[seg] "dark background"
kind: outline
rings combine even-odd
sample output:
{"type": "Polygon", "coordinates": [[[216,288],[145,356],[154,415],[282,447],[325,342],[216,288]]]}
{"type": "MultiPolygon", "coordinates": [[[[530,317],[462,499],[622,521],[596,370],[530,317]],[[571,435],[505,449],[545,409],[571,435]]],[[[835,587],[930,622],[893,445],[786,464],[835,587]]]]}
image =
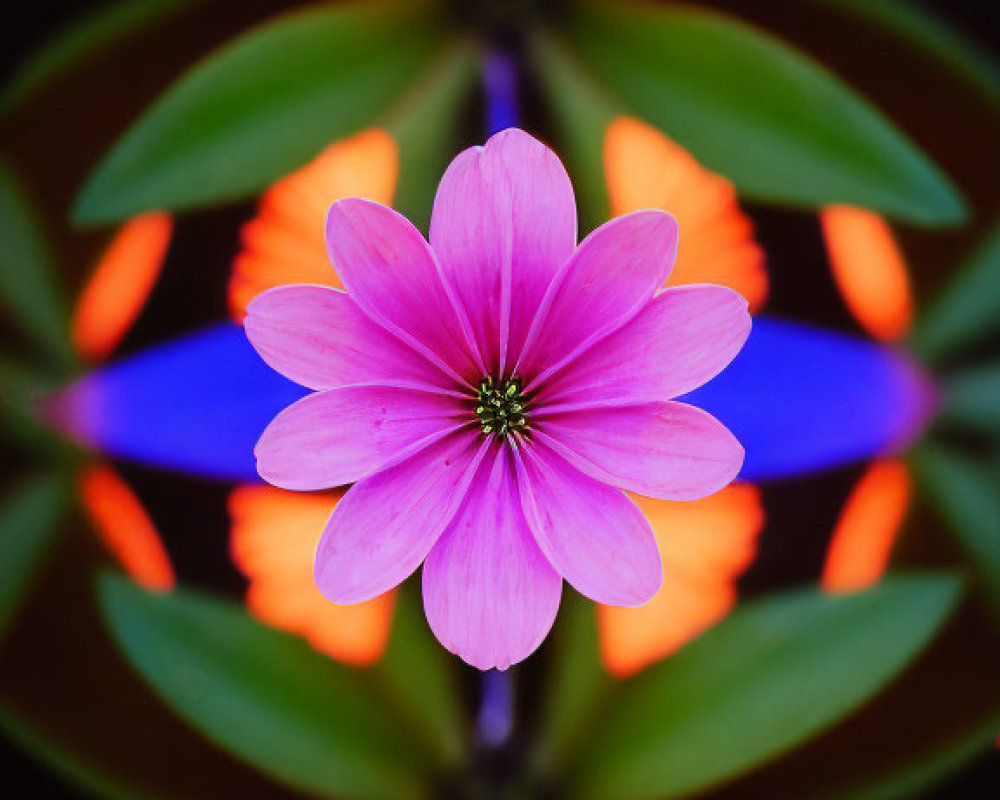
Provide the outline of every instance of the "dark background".
{"type": "MultiPolygon", "coordinates": [[[[135,349],[224,314],[225,272],[198,269],[200,263],[225,263],[234,255],[240,225],[252,212],[252,203],[189,216],[179,221],[164,276],[151,301],[123,345],[123,351],[135,349]]],[[[818,576],[827,542],[825,537],[802,537],[793,544],[783,535],[777,548],[773,531],[794,525],[803,508],[809,508],[809,525],[820,531],[830,531],[845,495],[860,473],[860,468],[848,468],[766,489],[768,525],[760,542],[760,557],[741,582],[742,593],[747,596],[818,576]]],[[[227,525],[222,488],[126,465],[121,469],[164,531],[185,525],[191,507],[201,510],[199,525],[217,530],[227,525]]],[[[22,60],[61,27],[90,13],[103,3],[35,2],[6,10],[0,38],[0,79],[4,82],[22,60]]],[[[773,291],[768,310],[855,332],[857,328],[839,301],[826,269],[785,270],[772,276],[773,291]]],[[[802,213],[750,207],[761,242],[774,262],[824,260],[816,217],[802,213]]],[[[231,565],[223,541],[189,536],[166,541],[181,582],[237,595],[242,589],[242,580],[231,565]]],[[[6,797],[77,798],[78,792],[0,739],[0,768],[6,797]]],[[[989,53],[1000,53],[1000,27],[996,26],[994,4],[975,0],[936,0],[922,3],[952,23],[958,30],[989,53]]],[[[1000,759],[991,753],[927,796],[933,800],[985,800],[1000,797],[1000,759]]],[[[283,5],[252,0],[245,3],[215,3],[222,13],[232,14],[235,29],[283,5]]],[[[782,2],[775,2],[768,13],[780,13],[782,2]]],[[[742,3],[724,2],[725,7],[738,8],[742,3]]],[[[196,47],[195,42],[178,45],[179,49],[196,47]]]]}

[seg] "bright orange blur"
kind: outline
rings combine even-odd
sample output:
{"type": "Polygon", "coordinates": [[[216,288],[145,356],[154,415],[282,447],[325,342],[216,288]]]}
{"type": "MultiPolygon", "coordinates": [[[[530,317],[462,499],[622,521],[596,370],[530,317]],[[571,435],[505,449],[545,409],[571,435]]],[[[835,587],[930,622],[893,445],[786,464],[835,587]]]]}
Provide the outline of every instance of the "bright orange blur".
{"type": "Polygon", "coordinates": [[[756,540],[765,520],[758,488],[747,484],[735,484],[710,497],[694,502],[672,502],[633,497],[651,524],[659,544],[664,570],[664,583],[659,593],[646,605],[636,608],[598,606],[598,626],[602,658],[609,673],[619,677],[630,675],[667,656],[726,616],[737,600],[735,581],[751,563],[756,553],[756,540]]]}
{"type": "Polygon", "coordinates": [[[838,205],[826,206],[819,215],[834,278],[849,309],[862,326],[875,338],[885,341],[895,341],[908,332],[913,317],[913,302],[906,264],[889,224],[878,214],[864,209],[838,205]]]}
{"type": "Polygon", "coordinates": [[[341,606],[328,602],[316,588],[313,577],[313,558],[320,536],[337,500],[335,496],[289,492],[269,487],[246,486],[235,489],[230,495],[229,506],[232,523],[231,551],[236,564],[250,581],[246,601],[250,612],[268,624],[305,637],[315,648],[341,661],[359,666],[376,662],[383,652],[388,638],[393,602],[392,591],[359,605],[341,606]]]}
{"type": "Polygon", "coordinates": [[[767,298],[768,284],[763,252],[755,241],[752,224],[740,208],[735,190],[728,180],[704,168],[685,150],[655,128],[631,117],[617,117],[607,128],[604,145],[604,165],[612,215],[617,216],[638,210],[653,208],[664,210],[676,216],[680,232],[678,256],[668,284],[713,283],[728,286],[740,292],[749,302],[752,311],[757,311],[767,298]]]}
{"type": "Polygon", "coordinates": [[[74,346],[81,355],[92,360],[101,360],[111,353],[137,318],[160,274],[173,230],[173,221],[167,213],[151,212],[133,218],[121,228],[105,251],[80,296],[73,316],[71,333],[74,346]]]}
{"type": "Polygon", "coordinates": [[[342,287],[327,255],[324,231],[327,212],[332,202],[348,197],[362,197],[388,205],[392,202],[399,169],[398,147],[390,134],[378,129],[370,129],[330,146],[311,162],[273,185],[262,197],[257,215],[245,225],[242,234],[243,247],[235,262],[229,288],[230,309],[237,320],[242,320],[247,303],[260,292],[275,286],[292,283],[311,283],[342,287]]]}
{"type": "Polygon", "coordinates": [[[172,589],[176,582],[172,566],[155,527],[140,501],[120,476],[107,465],[92,465],[84,469],[79,476],[79,488],[83,507],[105,545],[131,577],[140,585],[149,590],[164,591],[172,589]]]}
{"type": "Polygon", "coordinates": [[[894,460],[882,460],[874,463],[856,484],[844,505],[833,533],[822,577],[822,587],[829,592],[846,592],[864,589],[878,582],[885,570],[894,544],[905,517],[911,493],[911,478],[904,463],[894,460]]]}

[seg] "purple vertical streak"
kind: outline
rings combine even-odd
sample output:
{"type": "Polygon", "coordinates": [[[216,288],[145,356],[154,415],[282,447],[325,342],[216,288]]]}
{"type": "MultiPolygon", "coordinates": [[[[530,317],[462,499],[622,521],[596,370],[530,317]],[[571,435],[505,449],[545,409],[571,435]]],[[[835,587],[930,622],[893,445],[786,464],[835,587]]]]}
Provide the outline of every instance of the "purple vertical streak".
{"type": "Polygon", "coordinates": [[[480,744],[486,747],[495,748],[503,745],[510,736],[513,726],[513,691],[509,673],[505,671],[490,670],[482,674],[482,694],[480,708],[476,723],[477,737],[480,744]]]}
{"type": "MultiPolygon", "coordinates": [[[[484,62],[482,78],[486,102],[487,128],[490,135],[518,125],[517,80],[517,68],[511,54],[495,48],[488,53],[484,62]]],[[[513,690],[510,673],[506,671],[491,670],[483,673],[481,703],[476,725],[478,742],[484,747],[497,748],[504,744],[509,737],[513,727],[513,690]]]]}
{"type": "Polygon", "coordinates": [[[517,80],[517,68],[510,54],[497,50],[492,50],[487,54],[483,67],[482,79],[486,102],[487,126],[490,135],[518,125],[517,80]]]}

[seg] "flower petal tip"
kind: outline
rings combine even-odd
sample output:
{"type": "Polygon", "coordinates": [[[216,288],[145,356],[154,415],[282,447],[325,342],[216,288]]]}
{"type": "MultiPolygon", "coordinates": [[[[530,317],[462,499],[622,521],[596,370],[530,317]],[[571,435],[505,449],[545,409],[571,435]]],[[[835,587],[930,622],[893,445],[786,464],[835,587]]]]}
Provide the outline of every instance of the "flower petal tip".
{"type": "Polygon", "coordinates": [[[657,569],[655,573],[651,567],[636,577],[636,582],[612,602],[608,598],[598,601],[605,605],[612,605],[627,608],[634,608],[644,606],[658,594],[662,587],[664,579],[663,574],[662,559],[657,559],[657,569]]]}
{"type": "Polygon", "coordinates": [[[442,639],[436,630],[435,635],[444,648],[470,666],[484,672],[491,670],[505,671],[531,657],[548,635],[550,628],[546,628],[539,636],[527,643],[515,644],[511,642],[498,641],[501,637],[493,635],[483,636],[481,641],[462,643],[442,639]]]}

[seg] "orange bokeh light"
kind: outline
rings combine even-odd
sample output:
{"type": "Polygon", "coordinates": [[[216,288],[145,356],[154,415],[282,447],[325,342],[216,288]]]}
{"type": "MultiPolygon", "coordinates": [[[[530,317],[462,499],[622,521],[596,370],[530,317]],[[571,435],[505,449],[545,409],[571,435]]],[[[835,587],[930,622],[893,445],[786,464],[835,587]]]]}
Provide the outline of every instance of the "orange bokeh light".
{"type": "Polygon", "coordinates": [[[101,360],[113,351],[140,313],[160,274],[173,230],[173,221],[167,213],[151,212],[133,218],[120,229],[105,251],[79,297],[73,317],[71,335],[74,346],[81,355],[92,360],[101,360]]]}
{"type": "Polygon", "coordinates": [[[384,651],[389,633],[393,601],[392,591],[358,605],[340,606],[329,602],[321,595],[313,580],[313,559],[320,535],[339,497],[328,494],[303,494],[267,487],[246,486],[235,489],[230,495],[229,507],[232,524],[231,550],[235,563],[250,581],[246,602],[251,613],[268,624],[305,637],[315,648],[340,661],[361,666],[376,662],[384,651]]]}
{"type": "Polygon", "coordinates": [[[257,214],[242,230],[242,249],[235,261],[229,287],[229,304],[234,317],[241,321],[248,301],[264,290],[289,283],[310,283],[342,287],[327,254],[324,233],[327,211],[333,202],[348,197],[362,197],[388,205],[392,202],[399,169],[398,145],[389,134],[379,129],[370,129],[331,145],[311,162],[273,185],[262,197],[257,214]]]}
{"type": "Polygon", "coordinates": [[[871,465],[852,490],[839,516],[828,550],[822,578],[822,587],[829,592],[846,592],[864,589],[877,583],[885,571],[893,546],[906,515],[912,490],[910,474],[905,464],[896,460],[880,460],[871,465]]]}
{"type": "Polygon", "coordinates": [[[598,627],[602,659],[609,672],[618,677],[628,676],[667,656],[726,616],[737,600],[735,581],[747,568],[755,557],[757,537],[764,524],[764,514],[758,488],[747,484],[735,484],[709,497],[693,502],[673,502],[633,497],[651,524],[657,539],[663,561],[664,583],[658,594],[646,605],[636,608],[598,606],[598,627]]]}
{"type": "Polygon", "coordinates": [[[638,210],[654,208],[664,210],[676,216],[680,232],[677,260],[667,285],[714,283],[731,287],[743,295],[754,312],[764,303],[769,289],[763,251],[755,241],[752,224],[740,207],[735,189],[728,180],[702,167],[688,152],[652,126],[630,117],[617,117],[607,128],[604,145],[604,165],[612,215],[617,216],[638,210]]]}
{"type": "Polygon", "coordinates": [[[138,498],[114,470],[104,464],[85,467],[79,477],[79,489],[84,510],[97,530],[102,541],[131,577],[140,585],[149,590],[166,591],[174,587],[176,580],[169,558],[153,523],[138,498]]]}
{"type": "Polygon", "coordinates": [[[894,341],[902,337],[909,329],[913,314],[913,302],[906,264],[889,224],[879,215],[868,210],[833,204],[824,208],[819,215],[835,281],[849,309],[866,331],[879,340],[894,341]]]}

